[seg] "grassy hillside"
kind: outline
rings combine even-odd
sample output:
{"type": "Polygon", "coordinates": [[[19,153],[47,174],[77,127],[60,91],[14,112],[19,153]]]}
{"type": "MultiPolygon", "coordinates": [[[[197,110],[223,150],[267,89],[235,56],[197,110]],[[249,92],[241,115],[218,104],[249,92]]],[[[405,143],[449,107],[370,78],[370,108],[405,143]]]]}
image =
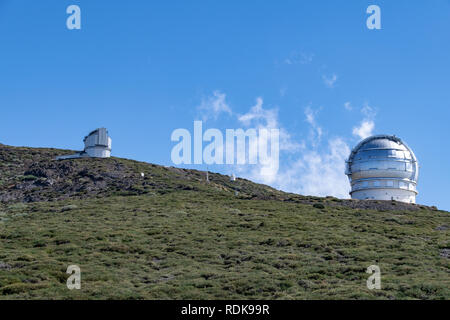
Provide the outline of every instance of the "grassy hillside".
{"type": "Polygon", "coordinates": [[[0,299],[32,298],[37,299],[325,299],[450,299],[450,262],[449,213],[425,206],[379,201],[356,201],[302,196],[285,193],[241,179],[233,182],[226,176],[210,173],[210,183],[205,182],[205,172],[170,168],[118,158],[53,161],[54,156],[71,152],[52,149],[15,148],[0,145],[0,299]],[[82,289],[69,291],[66,286],[66,268],[73,264],[80,266],[82,273],[82,289]],[[367,267],[374,264],[381,268],[382,290],[367,290],[367,267]]]}

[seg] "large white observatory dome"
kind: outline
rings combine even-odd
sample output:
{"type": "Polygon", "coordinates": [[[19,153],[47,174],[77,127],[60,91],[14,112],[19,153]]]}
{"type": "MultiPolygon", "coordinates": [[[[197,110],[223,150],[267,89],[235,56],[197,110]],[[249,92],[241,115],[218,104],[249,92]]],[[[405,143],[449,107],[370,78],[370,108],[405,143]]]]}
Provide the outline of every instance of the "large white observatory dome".
{"type": "Polygon", "coordinates": [[[418,162],[412,150],[399,138],[395,136],[383,135],[376,135],[365,139],[358,144],[352,151],[347,162],[347,173],[351,186],[351,190],[350,194],[353,199],[358,199],[393,200],[410,203],[415,203],[415,198],[418,193],[416,189],[419,169],[418,162]]]}

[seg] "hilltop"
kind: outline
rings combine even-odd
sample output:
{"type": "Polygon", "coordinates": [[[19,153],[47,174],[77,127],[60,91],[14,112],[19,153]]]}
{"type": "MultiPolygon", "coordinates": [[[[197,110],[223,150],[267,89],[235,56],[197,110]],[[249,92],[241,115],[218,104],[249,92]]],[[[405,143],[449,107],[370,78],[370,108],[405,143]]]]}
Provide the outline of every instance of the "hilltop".
{"type": "Polygon", "coordinates": [[[205,172],[163,166],[119,158],[53,161],[56,156],[74,152],[69,150],[0,146],[0,299],[22,298],[91,299],[278,299],[375,299],[446,299],[450,298],[448,214],[433,207],[405,204],[393,201],[359,201],[305,196],[283,192],[243,179],[232,181],[226,176],[210,172],[207,183],[205,172]],[[82,271],[82,290],[69,291],[65,286],[67,265],[78,264],[82,271]],[[367,267],[374,264],[381,266],[382,290],[366,289],[367,267]]]}

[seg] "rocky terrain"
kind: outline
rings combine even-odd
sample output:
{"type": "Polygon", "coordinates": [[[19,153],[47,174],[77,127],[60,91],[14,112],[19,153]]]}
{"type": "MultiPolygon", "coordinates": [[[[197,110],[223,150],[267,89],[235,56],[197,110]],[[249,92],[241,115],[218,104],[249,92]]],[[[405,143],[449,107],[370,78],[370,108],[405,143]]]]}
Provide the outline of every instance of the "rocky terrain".
{"type": "MultiPolygon", "coordinates": [[[[81,158],[83,159],[55,161],[55,156],[74,153],[70,150],[19,148],[0,145],[0,201],[5,203],[18,201],[23,202],[52,201],[74,198],[80,199],[94,197],[104,197],[112,195],[139,195],[151,192],[164,193],[180,190],[197,190],[199,186],[206,186],[206,172],[162,166],[118,158],[100,159],[81,158]]],[[[234,182],[230,182],[230,177],[209,172],[209,186],[229,192],[233,194],[238,190],[238,198],[266,200],[275,200],[307,204],[319,203],[325,201],[330,205],[352,208],[383,210],[417,210],[423,206],[392,201],[363,201],[340,199],[332,197],[324,198],[281,192],[270,187],[239,178],[234,182]]]]}

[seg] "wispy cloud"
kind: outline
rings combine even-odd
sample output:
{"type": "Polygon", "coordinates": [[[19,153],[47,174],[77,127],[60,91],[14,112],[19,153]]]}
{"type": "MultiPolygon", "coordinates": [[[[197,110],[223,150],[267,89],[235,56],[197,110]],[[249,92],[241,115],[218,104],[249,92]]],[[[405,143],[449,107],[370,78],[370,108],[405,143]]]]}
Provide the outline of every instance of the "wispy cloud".
{"type": "Polygon", "coordinates": [[[360,124],[359,126],[353,128],[353,134],[361,139],[364,139],[372,135],[373,135],[373,131],[375,127],[375,125],[374,121],[370,120],[363,120],[360,124]]]}
{"type": "MultiPolygon", "coordinates": [[[[213,95],[214,99],[208,99],[201,105],[209,105],[216,115],[229,114],[236,120],[236,127],[260,129],[279,129],[280,163],[276,168],[270,164],[234,165],[233,170],[239,176],[257,182],[268,184],[280,190],[307,195],[324,196],[333,196],[341,198],[349,198],[350,187],[345,172],[345,162],[350,152],[350,148],[345,138],[337,136],[328,136],[328,134],[320,124],[319,117],[321,108],[313,108],[311,104],[304,108],[304,123],[308,124],[309,133],[305,139],[299,140],[294,139],[294,135],[279,122],[279,107],[265,108],[263,97],[257,97],[255,102],[246,113],[240,114],[234,113],[225,101],[225,94],[217,91],[213,95]]],[[[357,126],[353,128],[353,134],[359,138],[372,134],[375,125],[374,120],[376,113],[373,108],[366,104],[360,110],[363,116],[362,122],[357,126]]],[[[248,152],[257,152],[257,150],[248,150],[248,152]]]]}
{"type": "Polygon", "coordinates": [[[329,76],[325,75],[322,76],[323,81],[326,87],[331,88],[333,88],[334,87],[336,82],[338,78],[338,77],[334,72],[333,74],[329,76]]]}
{"type": "Polygon", "coordinates": [[[312,106],[307,106],[305,110],[306,121],[310,126],[310,133],[309,137],[311,142],[313,146],[315,146],[319,144],[321,140],[323,132],[322,127],[317,124],[316,119],[316,115],[319,110],[314,110],[310,107],[312,106]]]}
{"type": "Polygon", "coordinates": [[[314,147],[308,148],[302,151],[299,159],[289,165],[289,168],[284,171],[280,172],[278,179],[278,187],[282,190],[306,195],[325,196],[333,196],[341,198],[348,198],[350,189],[348,180],[345,174],[345,162],[350,152],[350,148],[341,137],[328,139],[328,143],[325,149],[321,151],[314,147]]]}
{"type": "Polygon", "coordinates": [[[278,124],[278,110],[274,109],[265,109],[261,106],[263,106],[263,99],[259,96],[256,100],[256,104],[245,114],[239,116],[238,119],[240,122],[247,126],[251,123],[255,121],[258,126],[262,126],[260,122],[264,122],[263,126],[271,128],[276,128],[278,124]]]}
{"type": "MultiPolygon", "coordinates": [[[[278,108],[266,109],[263,108],[264,101],[260,96],[256,100],[256,104],[245,114],[238,116],[238,120],[244,127],[251,127],[259,130],[264,129],[279,129],[279,146],[280,152],[289,153],[295,152],[301,149],[301,145],[295,142],[285,128],[283,128],[279,122],[278,115],[278,108]]],[[[237,168],[240,173],[250,179],[268,184],[272,184],[277,180],[279,168],[278,164],[275,166],[269,162],[268,164],[246,165],[240,166],[237,168]]],[[[268,141],[263,139],[258,142],[260,143],[259,148],[268,149],[268,141]]],[[[258,152],[255,150],[249,150],[249,152],[258,152]]]]}
{"type": "MultiPolygon", "coordinates": [[[[274,175],[269,177],[261,175],[260,167],[240,167],[239,174],[254,181],[271,184],[274,187],[284,191],[297,193],[306,195],[327,196],[334,196],[342,198],[349,198],[349,185],[348,180],[345,174],[345,162],[350,152],[350,148],[345,142],[343,138],[335,137],[328,139],[325,144],[321,143],[324,132],[317,120],[320,109],[314,109],[310,106],[305,107],[305,122],[310,126],[310,131],[308,139],[299,142],[293,141],[290,134],[284,129],[282,129],[284,139],[280,139],[280,147],[287,144],[292,146],[282,150],[291,152],[291,156],[287,157],[285,152],[280,151],[281,163],[280,168],[274,175]]],[[[255,109],[249,113],[254,116],[255,109]]],[[[278,125],[278,121],[271,122],[278,125]]],[[[261,104],[258,104],[258,111],[261,104]]]]}
{"type": "Polygon", "coordinates": [[[205,121],[208,119],[212,118],[216,121],[221,113],[226,113],[230,115],[232,114],[231,108],[229,106],[226,101],[226,94],[216,90],[211,96],[205,97],[202,100],[201,104],[196,108],[201,114],[202,120],[205,121]]]}
{"type": "Polygon", "coordinates": [[[377,113],[375,109],[367,104],[366,102],[362,108],[361,107],[361,112],[366,118],[370,119],[374,119],[377,113]]]}
{"type": "Polygon", "coordinates": [[[353,108],[350,102],[345,102],[344,104],[344,108],[349,111],[351,111],[353,108]]]}
{"type": "Polygon", "coordinates": [[[238,119],[244,126],[251,126],[258,129],[280,129],[280,150],[291,152],[299,150],[300,145],[292,140],[291,136],[288,132],[280,123],[278,117],[278,108],[266,109],[263,108],[264,100],[259,96],[256,100],[256,104],[252,107],[248,113],[239,116],[238,119]]]}
{"type": "Polygon", "coordinates": [[[343,138],[337,137],[329,138],[323,147],[322,139],[324,132],[317,119],[320,109],[315,110],[310,106],[305,107],[305,119],[310,127],[310,133],[308,139],[303,142],[303,148],[294,160],[286,166],[284,171],[280,171],[277,182],[280,189],[286,191],[298,193],[306,195],[327,196],[333,196],[343,198],[348,198],[349,186],[347,178],[345,175],[345,162],[350,152],[350,148],[345,142],[343,138]]]}
{"type": "Polygon", "coordinates": [[[285,63],[290,65],[297,64],[310,64],[314,58],[314,54],[301,51],[293,51],[289,56],[289,57],[284,60],[285,63]]]}
{"type": "Polygon", "coordinates": [[[372,135],[375,128],[375,122],[374,120],[376,115],[376,111],[366,103],[363,107],[362,106],[361,112],[364,116],[364,118],[361,122],[359,126],[354,127],[352,132],[354,136],[355,136],[361,139],[364,139],[372,135]]]}

